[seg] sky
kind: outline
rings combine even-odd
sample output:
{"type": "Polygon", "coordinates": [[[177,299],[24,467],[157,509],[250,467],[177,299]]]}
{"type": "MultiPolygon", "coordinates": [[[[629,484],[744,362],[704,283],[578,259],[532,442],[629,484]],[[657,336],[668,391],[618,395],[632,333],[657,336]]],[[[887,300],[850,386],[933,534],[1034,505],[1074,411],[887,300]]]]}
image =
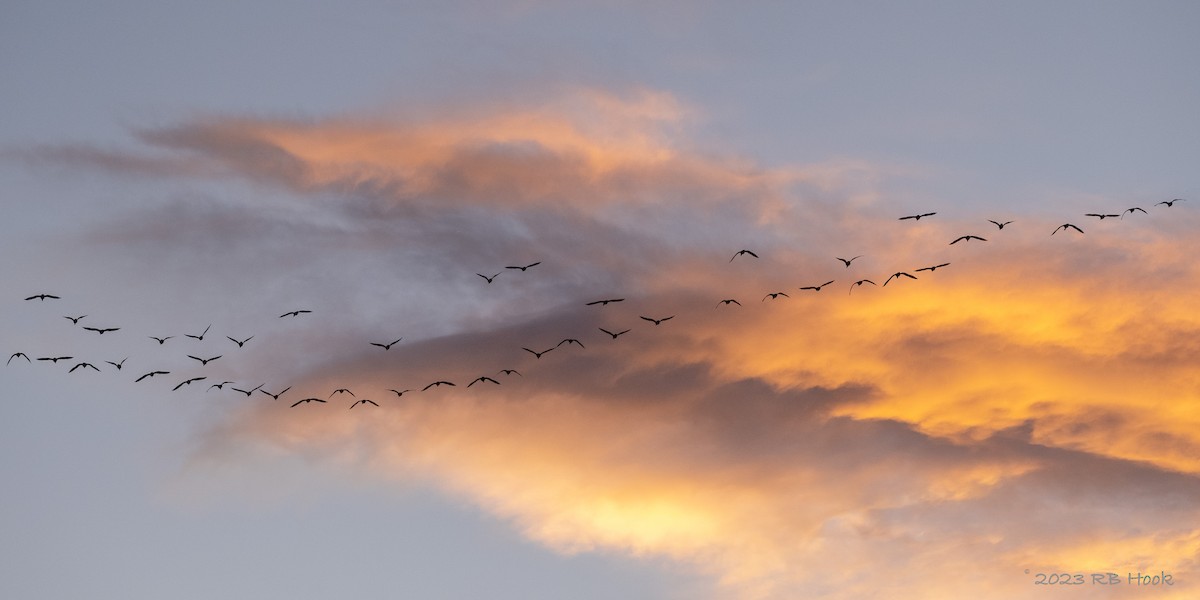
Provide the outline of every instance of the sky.
{"type": "Polygon", "coordinates": [[[0,342],[0,479],[0,596],[117,598],[776,599],[1194,598],[1200,573],[1200,266],[1200,213],[1197,37],[1200,7],[1188,2],[633,3],[613,2],[362,2],[337,3],[7,2],[0,8],[0,342]]]}

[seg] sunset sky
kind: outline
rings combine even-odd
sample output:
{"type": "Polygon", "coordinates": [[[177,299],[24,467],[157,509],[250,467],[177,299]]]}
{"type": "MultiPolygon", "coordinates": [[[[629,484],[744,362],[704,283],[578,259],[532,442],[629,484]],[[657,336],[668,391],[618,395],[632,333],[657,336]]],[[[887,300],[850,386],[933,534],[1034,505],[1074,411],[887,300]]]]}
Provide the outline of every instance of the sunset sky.
{"type": "Polygon", "coordinates": [[[0,598],[289,598],[855,600],[861,599],[1194,598],[1200,593],[1200,157],[1199,5],[1190,2],[632,3],[612,2],[361,2],[303,6],[282,2],[7,2],[0,10],[0,276],[0,386],[0,598]],[[1038,585],[1037,574],[1082,574],[1082,585],[1038,585]],[[1128,574],[1169,575],[1173,585],[1131,586],[1128,574]],[[1092,582],[1101,573],[1119,574],[1118,586],[1092,582]]]}

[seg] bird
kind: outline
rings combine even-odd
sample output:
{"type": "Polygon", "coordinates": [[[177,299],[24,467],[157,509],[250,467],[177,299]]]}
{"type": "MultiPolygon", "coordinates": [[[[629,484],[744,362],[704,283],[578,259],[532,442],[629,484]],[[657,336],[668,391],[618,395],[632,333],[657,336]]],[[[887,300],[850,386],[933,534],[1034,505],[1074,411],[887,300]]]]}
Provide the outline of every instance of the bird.
{"type": "Polygon", "coordinates": [[[596,305],[598,304],[603,306],[611,303],[624,301],[624,298],[618,298],[614,299],[610,299],[600,300],[589,302],[584,305],[588,306],[596,305]]]}
{"type": "Polygon", "coordinates": [[[528,348],[523,348],[524,350],[533,354],[539,360],[542,355],[551,351],[555,348],[553,347],[549,349],[540,352],[534,351],[528,348]]]}
{"type": "Polygon", "coordinates": [[[1092,213],[1088,213],[1083,216],[1099,217],[1100,221],[1106,218],[1112,218],[1119,217],[1122,215],[1116,214],[1108,214],[1092,213]]]}
{"type": "Polygon", "coordinates": [[[162,345],[164,344],[166,340],[173,338],[175,336],[168,336],[160,338],[158,337],[152,336],[148,336],[149,338],[154,340],[158,342],[161,346],[162,345]]]}
{"type": "Polygon", "coordinates": [[[1007,225],[1012,223],[1013,221],[998,222],[994,220],[988,219],[988,221],[994,224],[1001,230],[1007,225]]]}
{"type": "Polygon", "coordinates": [[[184,381],[174,387],[172,391],[176,391],[180,388],[185,385],[189,385],[194,382],[206,379],[205,375],[199,377],[191,378],[184,381]]]}
{"type": "Polygon", "coordinates": [[[863,279],[857,281],[853,283],[848,294],[852,292],[854,288],[862,285],[865,283],[869,283],[872,285],[878,285],[871,280],[867,279],[863,279]]]}
{"type": "Polygon", "coordinates": [[[117,370],[122,370],[124,362],[129,358],[127,357],[119,362],[105,361],[107,363],[117,368],[117,370]]]}
{"type": "Polygon", "coordinates": [[[1131,213],[1136,211],[1140,211],[1144,214],[1149,214],[1143,208],[1139,207],[1132,207],[1125,210],[1121,215],[1122,219],[1126,213],[1131,213]]]}
{"type": "Polygon", "coordinates": [[[822,288],[831,284],[836,280],[830,280],[820,285],[814,286],[806,286],[798,288],[801,290],[808,290],[821,291],[822,288]]]}
{"type": "Polygon", "coordinates": [[[556,347],[560,346],[564,344],[574,344],[578,345],[582,348],[586,347],[577,339],[572,338],[568,338],[564,339],[557,344],[556,347]]]}
{"type": "Polygon", "coordinates": [[[102,335],[107,332],[118,331],[121,328],[104,328],[86,327],[86,326],[82,328],[85,330],[97,332],[98,334],[102,335]]]}
{"type": "Polygon", "coordinates": [[[424,387],[421,391],[425,391],[432,387],[438,387],[442,385],[448,385],[454,387],[456,387],[454,383],[446,381],[439,380],[432,383],[424,387]]]}
{"type": "Polygon", "coordinates": [[[1065,224],[1061,225],[1052,232],[1052,235],[1056,234],[1060,230],[1064,230],[1069,228],[1073,229],[1082,234],[1085,232],[1078,227],[1072,224],[1068,223],[1063,223],[1065,224]]]}
{"type": "Polygon", "coordinates": [[[63,316],[65,317],[64,318],[71,320],[73,324],[78,324],[79,320],[80,320],[88,315],[82,315],[78,317],[63,316]]]}
{"type": "Polygon", "coordinates": [[[211,323],[200,335],[185,334],[186,338],[187,337],[195,339],[202,342],[205,336],[211,327],[211,323]]]}
{"type": "Polygon", "coordinates": [[[236,388],[231,388],[231,390],[239,392],[244,394],[249,398],[255,390],[256,392],[266,384],[261,384],[250,390],[244,390],[236,388]]]}
{"type": "Polygon", "coordinates": [[[657,319],[649,317],[644,316],[640,316],[641,319],[651,322],[653,322],[656,326],[661,324],[661,323],[671,319],[675,317],[675,314],[667,317],[657,319]]]}
{"type": "Polygon", "coordinates": [[[74,358],[71,356],[60,356],[56,357],[41,357],[36,360],[43,361],[48,361],[56,364],[60,360],[68,360],[74,358]]]}
{"type": "Polygon", "coordinates": [[[1162,201],[1155,204],[1157,205],[1165,205],[1172,208],[1175,202],[1186,201],[1186,199],[1177,198],[1169,201],[1162,201]]]}
{"type": "Polygon", "coordinates": [[[894,278],[898,279],[902,276],[907,277],[911,279],[917,279],[917,277],[910,274],[906,272],[896,272],[890,276],[885,282],[884,287],[894,278]]]}
{"type": "Polygon", "coordinates": [[[206,365],[210,362],[219,359],[224,355],[219,355],[211,358],[205,359],[201,358],[191,355],[186,355],[190,358],[200,361],[202,365],[206,365]]]}
{"type": "Polygon", "coordinates": [[[163,371],[152,371],[141,376],[136,379],[134,383],[139,382],[146,378],[151,377],[158,375],[164,374],[168,374],[171,372],[163,371]]]}
{"type": "Polygon", "coordinates": [[[359,400],[350,406],[350,410],[360,404],[365,404],[369,403],[377,407],[380,406],[372,400],[364,398],[359,400]]]}
{"type": "Polygon", "coordinates": [[[731,304],[736,304],[739,306],[743,306],[735,299],[725,299],[718,302],[716,306],[718,307],[723,304],[727,305],[731,304]]]}
{"type": "Polygon", "coordinates": [[[407,389],[402,391],[400,390],[392,389],[387,390],[395,393],[398,397],[402,397],[404,393],[405,393],[409,392],[414,390],[411,389],[407,389]]]}
{"type": "Polygon", "coordinates": [[[335,395],[343,393],[347,393],[353,397],[357,397],[354,393],[349,390],[345,388],[339,388],[330,394],[330,398],[335,395]]]}
{"type": "Polygon", "coordinates": [[[369,344],[383,348],[385,351],[391,349],[389,348],[399,342],[403,338],[399,338],[387,344],[380,343],[376,343],[372,342],[369,344]]]}
{"type": "Polygon", "coordinates": [[[731,263],[739,255],[747,254],[755,258],[760,258],[757,254],[749,250],[743,249],[736,252],[730,260],[731,263]]]}
{"type": "Polygon", "coordinates": [[[467,387],[471,387],[474,383],[487,381],[498,385],[499,382],[489,377],[485,376],[480,376],[474,380],[470,383],[469,383],[467,387]]]}
{"type": "Polygon", "coordinates": [[[862,257],[864,255],[859,255],[849,259],[838,257],[834,257],[838,260],[844,263],[845,267],[848,268],[854,260],[862,257]]]}
{"type": "Polygon", "coordinates": [[[513,369],[503,369],[497,373],[508,375],[515,374],[523,377],[523,375],[517,371],[513,369]]]}
{"type": "Polygon", "coordinates": [[[531,268],[540,264],[540,261],[523,266],[506,266],[507,269],[518,269],[523,272],[530,268],[531,268]]]}
{"type": "Polygon", "coordinates": [[[239,348],[243,347],[245,343],[252,339],[255,336],[251,336],[245,339],[240,341],[229,336],[226,336],[229,340],[237,344],[239,348]]]}
{"type": "Polygon", "coordinates": [[[286,312],[278,317],[282,318],[290,316],[295,317],[301,314],[311,313],[311,310],[293,310],[295,311],[286,312]]]}
{"type": "Polygon", "coordinates": [[[326,403],[326,401],[318,398],[313,397],[311,398],[307,398],[300,400],[290,406],[293,408],[303,403],[308,403],[315,402],[326,403]]]}
{"type": "Polygon", "coordinates": [[[84,367],[91,368],[96,371],[99,371],[99,369],[90,363],[85,362],[81,362],[72,367],[68,372],[73,372],[77,369],[84,367]]]}
{"type": "MultiPolygon", "coordinates": [[[[6,363],[6,365],[10,364],[13,359],[19,357],[24,358],[30,363],[32,362],[26,354],[22,352],[16,352],[11,355],[6,363]]],[[[71,357],[66,357],[69,358],[71,357]]]]}
{"type": "Polygon", "coordinates": [[[614,340],[621,335],[622,335],[632,330],[628,329],[615,333],[603,328],[598,328],[603,332],[611,336],[614,340]]]}
{"type": "Polygon", "coordinates": [[[223,382],[215,384],[210,385],[209,391],[214,388],[224,390],[223,386],[227,384],[235,383],[231,381],[223,381],[223,382]]]}
{"type": "Polygon", "coordinates": [[[280,392],[274,394],[264,390],[260,389],[259,388],[259,392],[271,396],[274,400],[278,400],[278,398],[288,391],[289,392],[291,385],[280,392]]]}
{"type": "Polygon", "coordinates": [[[919,221],[922,218],[930,216],[937,214],[936,212],[931,212],[925,213],[911,215],[902,217],[897,220],[906,220],[910,219],[919,221]]]}
{"type": "Polygon", "coordinates": [[[479,273],[476,273],[479,277],[484,278],[488,284],[491,284],[493,281],[500,273],[495,274],[490,277],[479,273]]]}
{"type": "Polygon", "coordinates": [[[986,239],[978,236],[970,235],[964,235],[957,238],[948,245],[953,245],[961,241],[968,241],[973,239],[983,241],[987,241],[986,239]]]}
{"type": "Polygon", "coordinates": [[[55,295],[45,293],[41,293],[25,298],[26,301],[37,299],[38,300],[43,301],[46,299],[62,299],[55,295]]]}
{"type": "Polygon", "coordinates": [[[766,294],[760,302],[764,302],[768,297],[772,299],[776,299],[780,296],[782,296],[790,298],[790,296],[783,292],[777,292],[775,293],[770,293],[766,294]]]}
{"type": "Polygon", "coordinates": [[[932,272],[939,268],[945,267],[950,265],[950,263],[944,263],[936,265],[922,268],[914,270],[917,272],[928,271],[932,272]]]}

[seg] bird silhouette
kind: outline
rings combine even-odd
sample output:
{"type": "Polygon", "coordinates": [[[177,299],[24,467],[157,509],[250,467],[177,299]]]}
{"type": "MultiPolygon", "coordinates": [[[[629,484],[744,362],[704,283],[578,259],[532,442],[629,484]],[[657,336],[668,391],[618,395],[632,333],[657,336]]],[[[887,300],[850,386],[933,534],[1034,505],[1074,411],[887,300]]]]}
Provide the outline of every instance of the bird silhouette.
{"type": "Polygon", "coordinates": [[[204,337],[208,332],[211,327],[211,323],[200,335],[185,334],[186,338],[187,337],[195,339],[199,341],[203,341],[204,337]]]}
{"type": "Polygon", "coordinates": [[[1088,213],[1083,216],[1097,217],[1101,220],[1108,218],[1114,218],[1122,216],[1118,214],[1108,214],[1092,213],[1088,213]]]}
{"type": "Polygon", "coordinates": [[[223,390],[224,388],[223,386],[227,384],[235,383],[231,381],[225,381],[215,384],[210,385],[208,391],[214,388],[223,390]]]}
{"type": "Polygon", "coordinates": [[[838,257],[834,257],[838,260],[844,263],[845,267],[848,268],[854,260],[862,257],[864,255],[859,255],[849,259],[838,257]]]}
{"type": "Polygon", "coordinates": [[[83,327],[84,330],[93,331],[101,335],[105,333],[119,330],[121,328],[103,328],[87,327],[83,327]]]}
{"type": "Polygon", "coordinates": [[[251,340],[255,336],[251,336],[240,341],[236,339],[229,336],[226,336],[229,340],[237,344],[239,348],[243,347],[245,343],[251,340]]]}
{"type": "Polygon", "coordinates": [[[479,273],[476,273],[479,277],[484,278],[488,284],[491,284],[494,280],[500,273],[495,274],[490,277],[479,273]]]}
{"type": "Polygon", "coordinates": [[[726,305],[732,304],[736,304],[739,306],[743,306],[735,299],[725,299],[718,302],[716,308],[723,304],[726,305]]]}
{"type": "Polygon", "coordinates": [[[523,347],[524,350],[533,354],[539,360],[542,355],[551,351],[555,348],[553,347],[548,349],[541,352],[534,351],[528,348],[523,347]]]}
{"type": "Polygon", "coordinates": [[[36,299],[40,301],[44,301],[46,299],[60,299],[60,297],[51,294],[41,293],[25,298],[26,301],[32,300],[36,299]]]}
{"type": "Polygon", "coordinates": [[[1012,223],[1013,221],[998,222],[994,220],[989,219],[987,220],[997,226],[1000,231],[1007,225],[1012,223]]]}
{"type": "Polygon", "coordinates": [[[406,389],[402,391],[400,390],[392,389],[387,390],[395,393],[398,397],[402,397],[404,393],[405,393],[409,392],[414,390],[411,389],[406,389]]]}
{"type": "Polygon", "coordinates": [[[480,376],[467,385],[468,388],[478,382],[484,382],[484,381],[499,385],[498,381],[489,377],[485,376],[480,376]]]}
{"type": "Polygon", "coordinates": [[[973,239],[983,241],[987,241],[986,239],[978,236],[970,235],[964,235],[957,238],[948,245],[953,245],[961,241],[969,241],[973,239]]]}
{"type": "Polygon", "coordinates": [[[1052,232],[1052,235],[1056,234],[1060,230],[1073,229],[1082,234],[1085,232],[1075,225],[1069,223],[1065,223],[1061,225],[1052,232]]]}
{"type": "Polygon", "coordinates": [[[1165,205],[1172,208],[1175,202],[1186,201],[1186,199],[1177,198],[1169,201],[1162,201],[1155,204],[1157,205],[1165,205]]]}
{"type": "Polygon", "coordinates": [[[68,372],[73,372],[77,369],[84,367],[91,368],[99,373],[99,369],[90,363],[85,362],[81,362],[72,367],[68,372]]]}
{"type": "Polygon", "coordinates": [[[290,406],[293,408],[303,403],[309,403],[313,402],[326,403],[326,400],[313,397],[311,398],[307,398],[300,400],[290,406]]]}
{"type": "Polygon", "coordinates": [[[191,378],[184,381],[174,387],[172,391],[176,391],[185,385],[189,385],[194,382],[203,380],[207,378],[206,376],[201,376],[199,377],[191,378]]]}
{"type": "Polygon", "coordinates": [[[56,357],[41,357],[36,360],[43,361],[48,361],[56,364],[59,360],[68,360],[74,358],[71,356],[60,356],[56,357]]]}
{"type": "Polygon", "coordinates": [[[73,324],[78,324],[79,320],[80,320],[88,315],[82,315],[78,317],[63,316],[65,317],[64,318],[71,320],[73,324]]]}
{"type": "Polygon", "coordinates": [[[260,389],[259,390],[260,393],[263,393],[271,397],[275,400],[278,400],[280,396],[289,391],[291,386],[290,386],[278,393],[273,393],[260,389]]]}
{"type": "Polygon", "coordinates": [[[600,305],[606,305],[610,303],[620,302],[624,301],[624,298],[618,298],[612,299],[599,300],[591,302],[586,303],[585,306],[600,305]]]}
{"type": "Polygon", "coordinates": [[[26,362],[33,363],[26,354],[22,352],[16,352],[11,355],[6,363],[6,365],[10,364],[14,358],[18,358],[19,357],[24,358],[28,361],[26,362]]]}
{"type": "Polygon", "coordinates": [[[157,375],[168,374],[171,372],[165,371],[152,371],[141,376],[136,379],[135,383],[147,378],[156,376],[157,375]]]}
{"type": "Polygon", "coordinates": [[[158,337],[152,336],[148,336],[149,338],[154,340],[158,342],[160,345],[164,344],[166,340],[173,338],[175,336],[168,336],[160,338],[158,337]]]}
{"type": "Polygon", "coordinates": [[[224,355],[220,355],[206,359],[201,358],[191,355],[186,355],[190,358],[200,361],[203,365],[207,365],[209,362],[214,361],[222,357],[224,355]]]}
{"type": "Polygon", "coordinates": [[[560,346],[564,344],[574,344],[578,345],[582,348],[586,348],[578,339],[570,338],[566,338],[559,342],[556,347],[560,346]]]}
{"type": "Polygon", "coordinates": [[[747,254],[755,258],[760,258],[757,254],[749,250],[743,249],[736,252],[730,260],[731,263],[736,257],[745,254],[747,254]]]}
{"type": "Polygon", "coordinates": [[[950,265],[950,263],[944,263],[940,264],[927,267],[921,268],[915,270],[916,272],[927,271],[932,272],[939,268],[945,267],[950,265]]]}
{"type": "Polygon", "coordinates": [[[310,310],[293,310],[295,311],[286,312],[278,317],[280,318],[289,317],[287,316],[295,317],[301,314],[305,314],[313,312],[310,310]]]}
{"type": "Polygon", "coordinates": [[[614,340],[621,335],[627,333],[632,330],[628,329],[615,333],[603,328],[598,328],[603,332],[611,336],[614,340]]]}
{"type": "Polygon", "coordinates": [[[657,319],[649,317],[644,316],[640,316],[641,319],[651,322],[653,322],[656,326],[661,324],[661,323],[674,318],[675,314],[667,317],[657,319]]]}
{"type": "Polygon", "coordinates": [[[1132,213],[1136,211],[1140,211],[1144,214],[1149,214],[1143,208],[1139,207],[1132,207],[1125,210],[1121,215],[1122,219],[1126,213],[1132,213]]]}
{"type": "Polygon", "coordinates": [[[353,397],[357,397],[354,393],[349,390],[345,388],[340,388],[335,390],[330,395],[330,399],[334,395],[346,393],[353,397]]]}
{"type": "Polygon", "coordinates": [[[830,280],[820,285],[814,286],[806,286],[798,288],[801,290],[808,290],[821,291],[822,288],[831,284],[836,280],[830,280]]]}
{"type": "Polygon", "coordinates": [[[112,365],[117,368],[118,371],[122,370],[124,362],[129,358],[127,357],[119,362],[105,361],[106,363],[112,365]]]}
{"type": "Polygon", "coordinates": [[[938,214],[935,212],[930,212],[928,213],[924,213],[911,215],[902,217],[897,220],[908,220],[910,219],[919,221],[922,218],[938,214]]]}
{"type": "Polygon", "coordinates": [[[893,278],[898,279],[901,277],[907,277],[911,279],[917,279],[917,277],[910,274],[906,272],[896,272],[890,276],[885,282],[882,286],[886,286],[893,278]]]}
{"type": "Polygon", "coordinates": [[[266,384],[261,384],[250,390],[244,390],[230,387],[232,391],[236,391],[244,394],[249,398],[255,390],[256,392],[266,384]]]}
{"type": "Polygon", "coordinates": [[[507,269],[518,269],[523,272],[530,268],[531,268],[540,264],[540,261],[523,266],[506,266],[507,269]]]}
{"type": "Polygon", "coordinates": [[[454,383],[446,381],[439,380],[432,383],[424,387],[421,391],[425,391],[432,387],[439,387],[443,385],[447,385],[452,387],[456,387],[454,383]]]}
{"type": "Polygon", "coordinates": [[[848,292],[848,295],[857,287],[861,286],[865,283],[869,283],[872,285],[878,285],[871,280],[867,279],[863,279],[855,282],[851,285],[850,292],[848,292]]]}
{"type": "Polygon", "coordinates": [[[359,400],[351,405],[350,410],[360,404],[368,404],[368,403],[377,407],[380,406],[372,400],[364,398],[359,400]]]}
{"type": "Polygon", "coordinates": [[[502,370],[497,373],[499,373],[507,375],[515,374],[523,377],[523,375],[517,371],[513,369],[502,369],[502,370]]]}
{"type": "Polygon", "coordinates": [[[403,339],[399,338],[387,344],[380,343],[376,343],[372,342],[371,345],[380,347],[385,350],[390,350],[391,347],[403,339]]]}
{"type": "Polygon", "coordinates": [[[790,298],[790,296],[783,292],[777,292],[775,293],[770,293],[766,294],[760,302],[764,302],[768,297],[772,299],[776,299],[780,296],[782,296],[790,298]]]}

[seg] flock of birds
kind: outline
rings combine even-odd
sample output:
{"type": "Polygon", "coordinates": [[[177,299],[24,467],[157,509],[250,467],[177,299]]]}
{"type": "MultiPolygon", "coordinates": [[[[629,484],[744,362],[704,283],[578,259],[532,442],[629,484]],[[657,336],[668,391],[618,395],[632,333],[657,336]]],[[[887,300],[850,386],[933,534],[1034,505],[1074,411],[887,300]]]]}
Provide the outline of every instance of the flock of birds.
{"type": "MultiPolygon", "coordinates": [[[[26,352],[16,351],[9,356],[6,366],[23,361],[32,364],[35,360],[56,365],[61,361],[75,361],[66,372],[102,371],[94,363],[66,355],[41,356],[32,359],[26,352]]],[[[248,398],[258,392],[277,401],[292,389],[290,385],[277,392],[264,389],[265,385],[235,387],[236,382],[225,380],[208,384],[207,391],[226,390],[243,394],[248,398]]],[[[365,405],[380,406],[370,398],[360,398],[347,388],[337,388],[326,397],[308,396],[289,403],[292,408],[311,403],[325,404],[336,396],[346,395],[351,398],[350,409],[365,405]]],[[[524,376],[515,369],[505,368],[492,375],[480,375],[465,385],[468,389],[475,385],[500,385],[501,381],[495,377],[524,376]]],[[[949,261],[908,271],[897,271],[884,280],[884,288],[894,280],[919,279],[912,273],[931,272],[950,266],[949,261]]],[[[89,315],[84,314],[76,316],[63,315],[74,325],[100,336],[121,331],[122,327],[79,325],[89,315]]],[[[583,342],[575,338],[565,338],[556,345],[542,350],[521,347],[538,360],[548,353],[564,345],[586,348],[583,342]]],[[[490,286],[505,270],[524,272],[540,265],[539,261],[524,265],[508,266],[503,270],[490,275],[475,273],[490,286]]],[[[1083,216],[1100,219],[1119,218],[1138,212],[1149,214],[1142,207],[1131,207],[1120,213],[1088,213],[1083,216]]],[[[196,351],[182,355],[197,362],[202,369],[224,357],[225,353],[204,357],[196,351]]],[[[170,389],[176,391],[210,379],[208,375],[189,374],[170,389]]],[[[133,377],[132,382],[139,383],[160,376],[172,375],[172,371],[154,368],[133,377]]],[[[1050,235],[1072,231],[1080,236],[1085,231],[1073,223],[1064,223],[1052,231],[1050,235]]],[[[183,338],[203,343],[211,331],[211,324],[200,332],[183,334],[183,338]]],[[[674,319],[676,315],[658,317],[639,315],[640,319],[657,326],[674,319]]],[[[225,335],[224,339],[241,349],[254,339],[253,335],[242,338],[225,335]]],[[[975,235],[962,235],[949,242],[953,245],[963,242],[988,242],[986,238],[975,235]]],[[[367,342],[387,352],[402,341],[403,336],[390,341],[367,342]]],[[[314,313],[306,308],[280,313],[279,319],[296,318],[314,313]]],[[[59,296],[47,292],[26,297],[24,301],[62,300],[59,296]]],[[[602,306],[623,302],[626,298],[606,298],[585,303],[586,306],[602,306]]],[[[454,382],[438,379],[418,390],[424,391],[445,386],[457,387],[454,382]]],[[[147,339],[159,346],[164,346],[178,335],[155,336],[147,335],[147,339]]],[[[819,292],[837,281],[830,280],[820,284],[798,287],[802,291],[819,292]]],[[[115,372],[123,372],[128,356],[119,360],[104,360],[115,372]]],[[[740,249],[731,256],[730,263],[740,257],[759,258],[757,253],[748,249],[740,249]]],[[[863,278],[850,282],[848,294],[865,284],[880,285],[871,279],[863,278]]],[[[937,212],[927,212],[900,217],[899,221],[916,220],[936,216],[937,212]]],[[[633,329],[611,330],[601,327],[600,331],[616,340],[633,329]]],[[[833,257],[847,269],[864,255],[857,255],[849,258],[833,257]]],[[[790,296],[784,291],[766,293],[761,302],[790,296]]],[[[735,305],[743,306],[737,299],[727,298],[717,302],[716,307],[735,305]]],[[[989,220],[999,231],[1014,222],[989,220]]],[[[399,397],[418,389],[393,389],[387,390],[399,397]]],[[[1184,200],[1179,198],[1156,203],[1170,208],[1184,200]]]]}

